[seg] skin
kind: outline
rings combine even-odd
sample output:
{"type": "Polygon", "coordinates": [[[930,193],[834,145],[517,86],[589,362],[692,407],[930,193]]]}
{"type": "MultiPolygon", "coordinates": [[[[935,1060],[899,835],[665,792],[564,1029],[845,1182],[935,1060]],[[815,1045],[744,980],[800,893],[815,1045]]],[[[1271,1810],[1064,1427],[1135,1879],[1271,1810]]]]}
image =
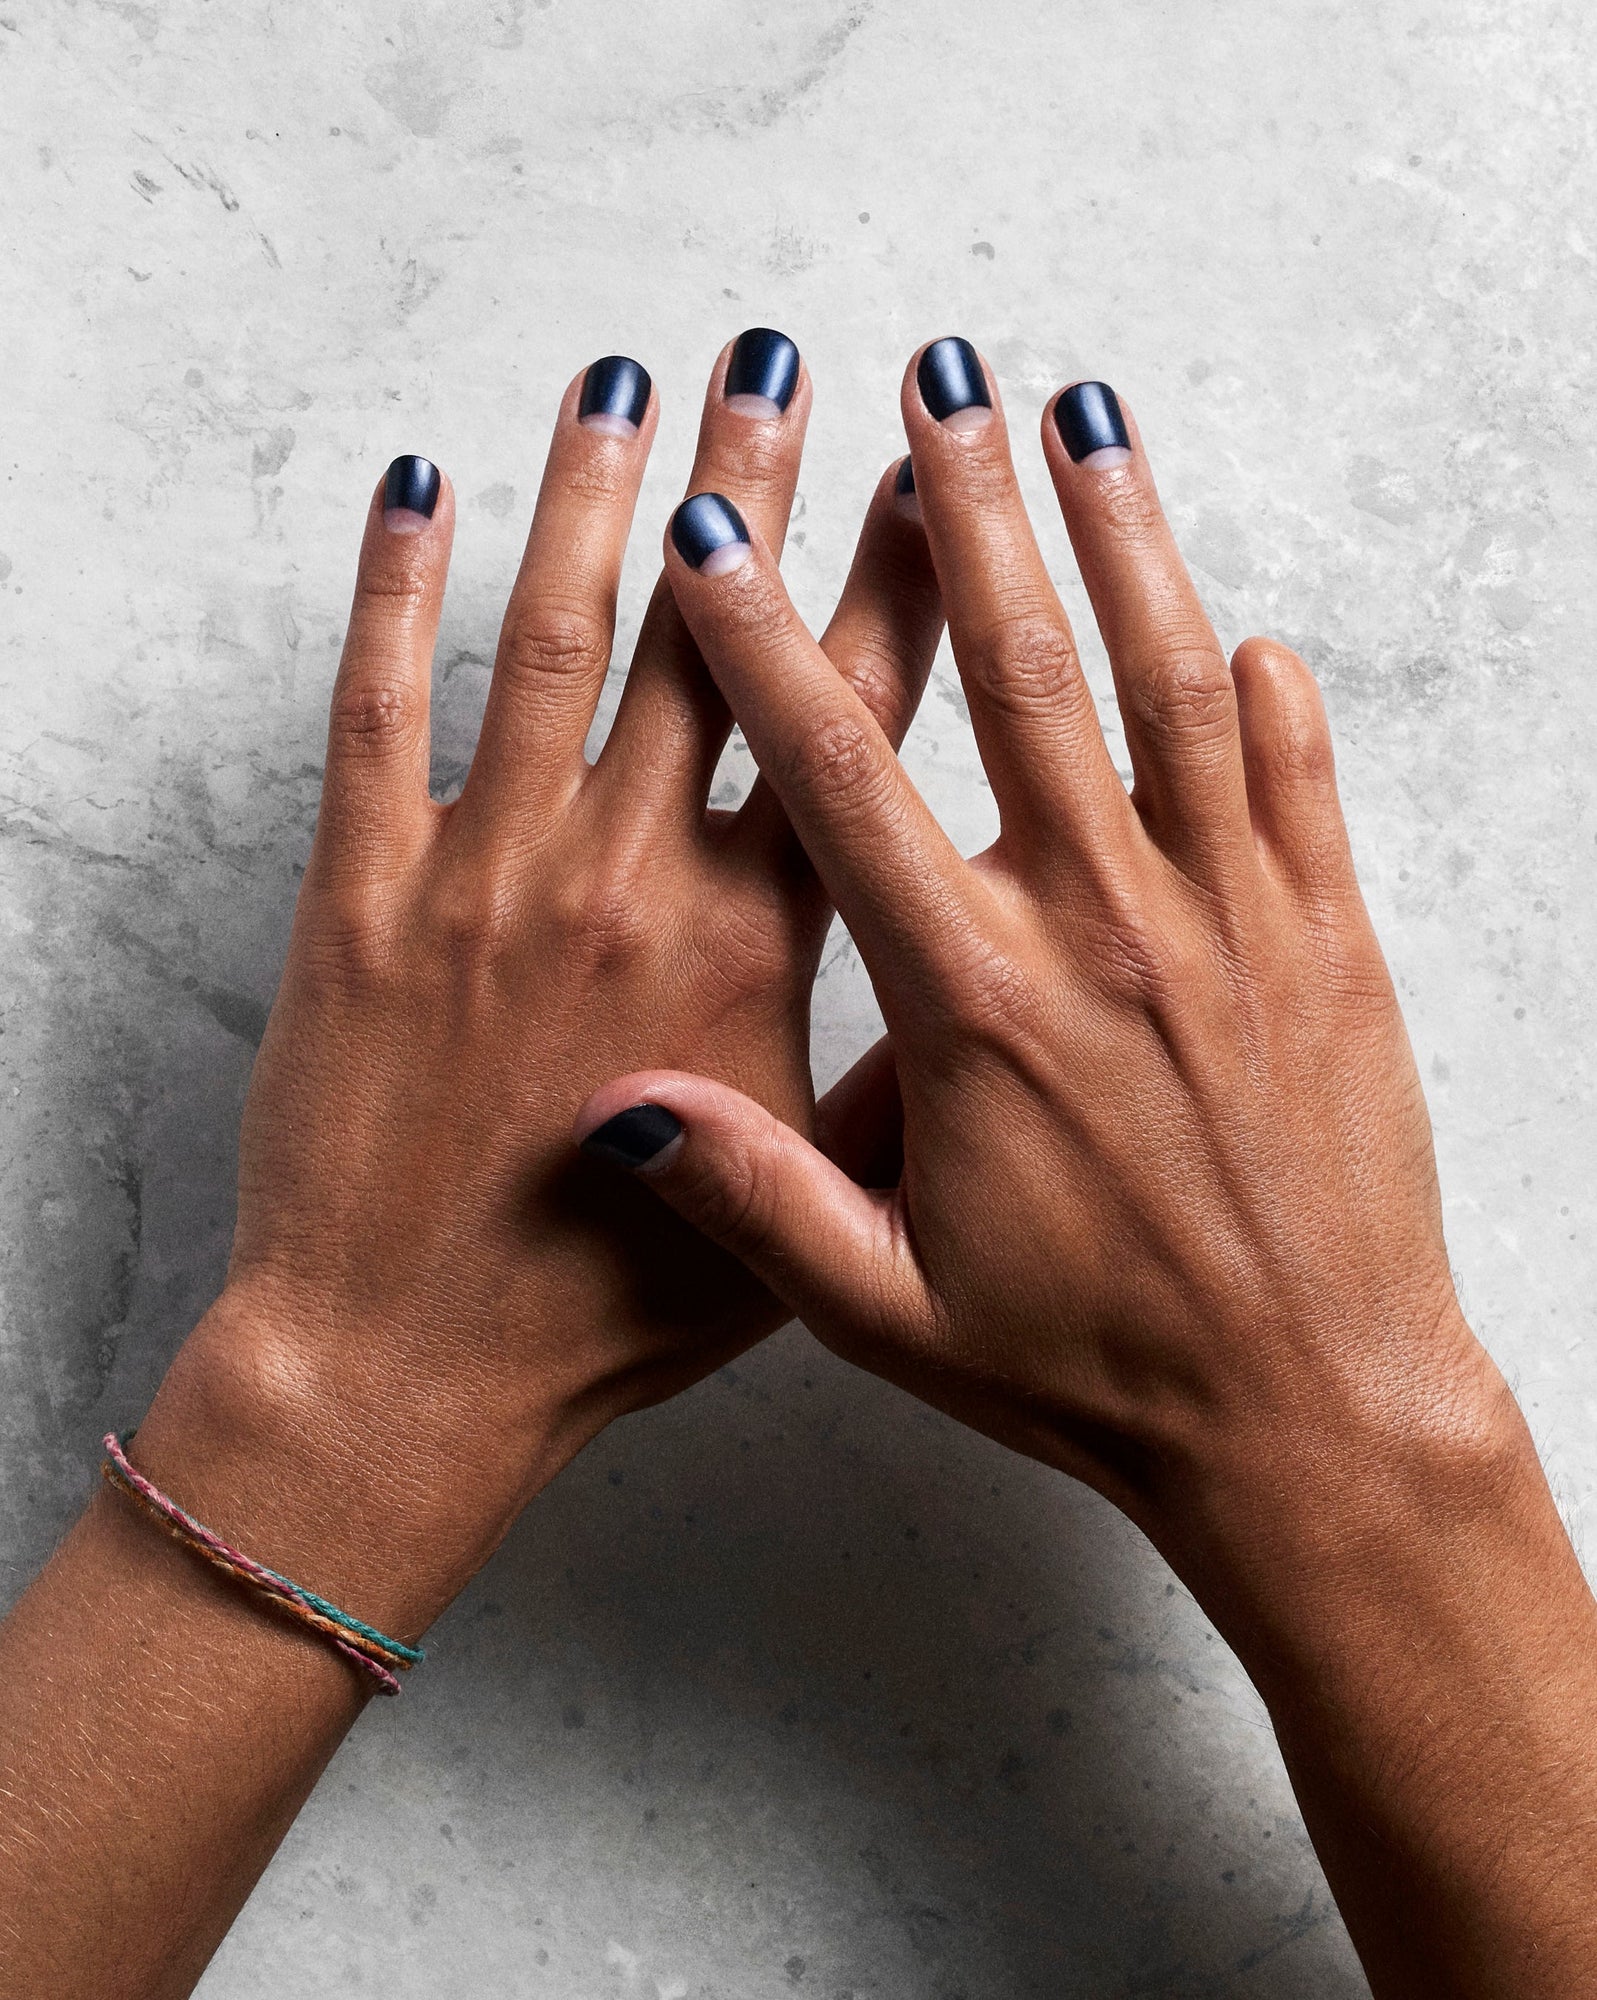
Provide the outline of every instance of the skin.
{"type": "MultiPolygon", "coordinates": [[[[464,795],[447,808],[428,799],[428,685],[455,515],[447,482],[430,523],[371,504],[331,721],[323,803],[280,990],[253,1079],[242,1131],[238,1228],[225,1292],[180,1351],[131,1447],[137,1467],[233,1544],[398,1638],[414,1642],[483,1562],[526,1502],[604,1425],[699,1378],[787,1317],[738,1261],[569,1146],[575,1109],[602,1078],[643,1061],[695,1062],[860,1165],[858,1088],[814,1107],[808,1057],[808,999],[831,909],[773,794],[760,783],[735,815],[706,811],[707,790],[731,721],[666,588],[651,603],[614,728],[594,767],[582,751],[610,656],[619,569],[658,408],[629,439],[578,422],[579,377],[563,400],[527,549],[506,616],[481,738],[464,795]]],[[[0,1631],[0,1993],[158,2000],[188,1993],[373,1684],[322,1640],[281,1619],[163,1537],[123,1496],[102,1490],[0,1631]]],[[[924,537],[894,506],[886,476],[825,644],[834,667],[896,737],[917,701],[942,625],[924,537]]],[[[725,352],[710,382],[692,483],[725,489],[773,546],[787,525],[810,400],[806,377],[783,415],[756,420],[724,404],[725,352]]]]}
{"type": "Polygon", "coordinates": [[[1112,1498],[1165,1554],[1233,1645],[1267,1701],[1306,1820],[1377,1996],[1555,1997],[1597,1993],[1597,1615],[1514,1399],[1463,1319],[1449,1275],[1427,1114],[1394,993],[1353,874],[1322,703],[1304,664],[1278,645],[1251,639],[1227,663],[1170,537],[1141,444],[1072,464],[1047,411],[1042,446],[1110,660],[1136,778],[1129,798],[1108,755],[1071,636],[1021,504],[1001,414],[940,425],[921,404],[912,363],[902,398],[919,500],[1001,835],[974,861],[954,852],[869,715],[804,631],[758,534],[740,567],[709,577],[666,550],[676,600],[870,969],[889,1033],[855,1078],[862,1094],[901,1104],[899,1156],[852,1175],[774,1113],[715,1080],[648,1070],[606,1084],[578,1117],[579,1137],[635,1102],[666,1106],[684,1125],[640,1178],[758,1276],[839,1353],[1112,1498]]]}

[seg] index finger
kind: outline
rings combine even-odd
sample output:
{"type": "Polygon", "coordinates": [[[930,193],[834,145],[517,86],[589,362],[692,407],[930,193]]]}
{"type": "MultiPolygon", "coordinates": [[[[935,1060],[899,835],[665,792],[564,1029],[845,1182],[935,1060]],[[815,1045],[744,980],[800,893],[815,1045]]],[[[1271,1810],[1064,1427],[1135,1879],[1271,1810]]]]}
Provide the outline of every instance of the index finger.
{"type": "Polygon", "coordinates": [[[702,492],[680,504],[666,536],[666,574],[686,622],[767,778],[874,976],[878,965],[923,969],[968,928],[969,871],[907,776],[880,724],[815,641],[791,604],[773,556],[728,499],[702,492]]]}

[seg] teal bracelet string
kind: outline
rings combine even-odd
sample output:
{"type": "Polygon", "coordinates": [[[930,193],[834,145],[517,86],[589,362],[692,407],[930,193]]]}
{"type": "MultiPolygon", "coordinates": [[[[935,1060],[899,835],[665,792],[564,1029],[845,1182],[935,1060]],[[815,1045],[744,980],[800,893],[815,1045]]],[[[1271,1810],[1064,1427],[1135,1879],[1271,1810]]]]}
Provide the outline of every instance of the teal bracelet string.
{"type": "Polygon", "coordinates": [[[372,1676],[384,1694],[397,1695],[400,1686],[395,1670],[406,1671],[425,1660],[425,1651],[392,1638],[229,1545],[162,1492],[130,1463],[124,1448],[134,1434],[130,1432],[120,1439],[112,1432],[102,1440],[106,1457],[101,1475],[153,1514],[167,1532],[215,1567],[267,1596],[275,1605],[330,1640],[338,1650],[372,1676]]]}

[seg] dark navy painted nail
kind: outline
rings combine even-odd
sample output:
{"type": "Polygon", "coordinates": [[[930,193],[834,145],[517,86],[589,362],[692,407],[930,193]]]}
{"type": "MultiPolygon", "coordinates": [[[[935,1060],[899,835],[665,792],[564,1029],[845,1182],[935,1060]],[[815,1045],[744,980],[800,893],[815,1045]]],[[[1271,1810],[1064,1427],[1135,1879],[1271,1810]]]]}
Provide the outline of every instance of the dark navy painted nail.
{"type": "Polygon", "coordinates": [[[1105,382],[1089,381],[1075,384],[1061,393],[1055,404],[1055,421],[1060,437],[1073,461],[1079,462],[1095,452],[1106,449],[1129,449],[1129,438],[1115,392],[1105,382]]]}
{"type": "Polygon", "coordinates": [[[585,1154],[634,1171],[646,1165],[684,1132],[684,1125],[671,1112],[660,1106],[644,1103],[623,1110],[588,1134],[580,1143],[580,1150],[585,1154]]]}
{"type": "MultiPolygon", "coordinates": [[[[691,497],[679,505],[672,518],[670,530],[673,543],[680,555],[694,570],[703,570],[722,550],[735,550],[749,545],[748,531],[741,516],[731,502],[718,494],[703,493],[691,497]]],[[[731,560],[714,563],[712,574],[734,566],[731,560]]]]}
{"type": "Polygon", "coordinates": [[[798,348],[787,336],[770,328],[751,328],[742,333],[735,342],[728,364],[724,392],[726,399],[753,398],[773,406],[770,412],[751,407],[747,413],[756,415],[779,414],[787,409],[798,383],[800,360],[798,348]]]}
{"type": "Polygon", "coordinates": [[[641,425],[648,406],[652,387],[650,375],[639,363],[625,356],[609,355],[595,361],[586,371],[580,395],[578,415],[581,422],[592,422],[599,428],[629,426],[634,432],[641,425]]]}
{"type": "Polygon", "coordinates": [[[935,419],[943,422],[967,409],[991,409],[991,402],[979,357],[970,342],[956,335],[935,341],[922,355],[917,370],[917,382],[924,405],[935,419]]]}
{"type": "Polygon", "coordinates": [[[440,489],[440,471],[428,460],[415,454],[395,458],[387,470],[384,486],[384,511],[404,510],[430,520],[434,512],[440,489]]]}
{"type": "Polygon", "coordinates": [[[907,456],[899,464],[894,484],[896,494],[901,496],[914,494],[916,490],[913,466],[911,457],[907,456]]]}

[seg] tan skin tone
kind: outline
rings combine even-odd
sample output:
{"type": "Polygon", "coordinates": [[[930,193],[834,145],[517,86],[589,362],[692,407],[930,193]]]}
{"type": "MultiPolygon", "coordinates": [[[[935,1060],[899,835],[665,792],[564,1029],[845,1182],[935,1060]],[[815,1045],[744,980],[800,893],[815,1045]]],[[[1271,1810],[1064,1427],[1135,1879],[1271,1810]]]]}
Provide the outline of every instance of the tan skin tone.
{"type": "MultiPolygon", "coordinates": [[[[1115,669],[1138,779],[1132,801],[1118,785],[1016,492],[1002,423],[942,428],[905,389],[926,540],[882,484],[839,615],[819,649],[793,616],[772,559],[791,494],[808,385],[778,426],[749,430],[721,408],[717,368],[692,486],[730,492],[756,532],[750,560],[712,578],[667,555],[668,584],[772,783],[732,822],[702,809],[725,716],[666,597],[656,599],[613,741],[590,774],[580,752],[602,673],[619,556],[647,440],[583,437],[568,394],[471,781],[454,809],[426,801],[425,692],[452,514],[397,536],[374,507],[334,715],[323,816],[244,1133],[239,1238],[227,1291],[182,1353],[134,1443],[137,1461],[223,1533],[402,1637],[416,1637],[479,1564],[523,1502],[609,1418],[681,1386],[796,1307],[841,1352],[1114,1497],[1189,1579],[1260,1685],[1326,1867],[1379,1995],[1570,1996],[1592,1990],[1597,1618],[1513,1401],[1458,1314],[1442,1245],[1428,1127],[1394,999],[1350,870],[1319,699],[1300,662],[1256,641],[1226,666],[1168,538],[1143,456],[1072,466],[1045,417],[1044,446],[1115,669]],[[969,864],[951,851],[890,753],[937,638],[939,585],[1003,825],[997,846],[969,864]],[[812,1120],[803,1019],[826,909],[788,820],[856,933],[892,1032],[812,1120]],[[568,1145],[637,1101],[671,1106],[685,1126],[633,1188],[568,1145]]],[[[0,1991],[142,2000],[187,1993],[368,1688],[324,1643],[275,1621],[102,1495],[0,1632],[0,1991]]]]}
{"type": "MultiPolygon", "coordinates": [[[[462,798],[447,808],[428,799],[428,682],[454,519],[447,482],[431,521],[371,508],[332,717],[323,804],[283,977],[244,1115],[238,1230],[225,1292],[182,1349],[131,1447],[137,1466],[231,1542],[402,1640],[416,1639],[484,1561],[528,1499],[606,1423],[698,1379],[787,1316],[738,1262],[569,1144],[572,1116],[597,1082],[644,1059],[703,1065],[851,1158],[855,1091],[814,1106],[808,1058],[808,998],[831,910],[772,793],[760,784],[736,815],[705,810],[729,717],[664,587],[650,606],[614,730],[592,769],[582,752],[609,658],[620,564],[658,407],[626,438],[578,422],[579,378],[563,401],[530,539],[506,619],[478,752],[462,798]]],[[[270,1614],[161,1536],[123,1497],[102,1491],[0,1631],[0,1993],[161,2000],[189,1991],[373,1684],[325,1643],[270,1614]]],[[[924,535],[894,508],[890,474],[878,490],[826,645],[836,667],[896,737],[916,703],[942,626],[924,535]]],[[[789,515],[811,394],[806,377],[781,416],[754,418],[724,402],[725,353],[710,383],[693,481],[724,486],[775,544],[789,515]]]]}
{"type": "Polygon", "coordinates": [[[1135,427],[1130,450],[1072,463],[1047,412],[1043,447],[1112,666],[1136,778],[1129,799],[1109,759],[1068,627],[1021,504],[999,411],[967,428],[933,420],[910,367],[903,401],[920,505],[1002,834],[972,862],[951,848],[875,724],[803,631],[759,535],[740,567],[700,574],[667,545],[667,576],[709,664],[853,935],[875,984],[890,1037],[860,1067],[861,1091],[902,1098],[901,1160],[853,1179],[768,1109],[703,1078],[648,1070],[606,1084],[578,1117],[579,1138],[638,1102],[667,1107],[683,1124],[639,1178],[749,1266],[836,1351],[1108,1495],[1155,1541],[1232,1642],[1269,1705],[1308,1824],[1377,1995],[1558,1998],[1597,1992],[1597,1614],[1513,1398],[1462,1318],[1449,1275],[1427,1115],[1396,1001],[1350,865],[1323,708],[1305,666],[1279,645],[1251,640],[1226,662],[1168,533],[1135,427]]]}

